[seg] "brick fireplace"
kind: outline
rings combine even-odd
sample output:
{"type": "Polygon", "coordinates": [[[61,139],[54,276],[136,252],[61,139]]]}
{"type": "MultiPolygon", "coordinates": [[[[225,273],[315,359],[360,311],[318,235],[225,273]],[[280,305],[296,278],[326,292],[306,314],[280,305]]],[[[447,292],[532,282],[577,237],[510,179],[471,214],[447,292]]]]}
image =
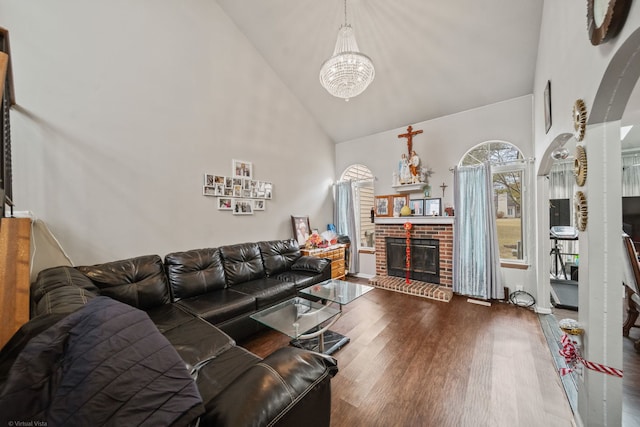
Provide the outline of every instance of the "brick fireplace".
{"type": "Polygon", "coordinates": [[[412,222],[411,239],[430,239],[438,241],[439,253],[439,285],[448,288],[452,288],[453,244],[453,218],[447,217],[401,217],[399,218],[376,218],[375,232],[376,276],[377,280],[389,276],[387,269],[387,238],[399,238],[406,239],[406,232],[403,225],[407,222],[412,222]]]}

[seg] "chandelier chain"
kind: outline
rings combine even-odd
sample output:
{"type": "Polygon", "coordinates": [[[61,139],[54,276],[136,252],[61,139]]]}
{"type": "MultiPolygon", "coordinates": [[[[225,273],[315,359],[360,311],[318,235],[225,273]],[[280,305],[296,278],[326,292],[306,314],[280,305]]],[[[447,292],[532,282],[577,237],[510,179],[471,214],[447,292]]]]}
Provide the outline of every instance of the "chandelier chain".
{"type": "Polygon", "coordinates": [[[344,0],[344,15],[345,25],[347,25],[347,0],[344,0]]]}

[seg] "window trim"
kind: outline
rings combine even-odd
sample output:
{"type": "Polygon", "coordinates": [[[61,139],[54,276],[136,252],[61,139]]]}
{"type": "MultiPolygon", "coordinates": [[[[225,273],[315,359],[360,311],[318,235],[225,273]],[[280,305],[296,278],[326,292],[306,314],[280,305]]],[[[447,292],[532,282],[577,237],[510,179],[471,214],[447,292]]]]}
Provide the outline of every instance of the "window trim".
{"type": "Polygon", "coordinates": [[[518,259],[500,258],[501,267],[512,268],[525,269],[529,267],[530,251],[528,233],[530,225],[530,220],[528,211],[530,205],[533,206],[530,200],[532,196],[529,192],[531,187],[530,182],[532,178],[531,173],[532,169],[530,160],[524,158],[522,151],[514,144],[510,142],[501,140],[490,140],[478,144],[468,149],[457,164],[462,167],[466,158],[470,157],[479,162],[481,161],[470,154],[482,146],[487,146],[490,152],[494,144],[508,145],[518,152],[518,158],[510,161],[493,163],[489,160],[492,182],[494,173],[500,173],[522,171],[521,178],[521,199],[520,214],[522,234],[522,259],[518,259]]]}

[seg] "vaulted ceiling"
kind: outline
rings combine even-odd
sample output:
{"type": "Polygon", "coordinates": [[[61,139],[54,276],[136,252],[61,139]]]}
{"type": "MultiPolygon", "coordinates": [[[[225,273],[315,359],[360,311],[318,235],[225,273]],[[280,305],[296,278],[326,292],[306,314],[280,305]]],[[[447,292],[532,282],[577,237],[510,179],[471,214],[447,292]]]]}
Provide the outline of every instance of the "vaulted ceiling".
{"type": "Polygon", "coordinates": [[[339,27],[344,21],[344,0],[217,0],[219,4],[325,131],[336,143],[510,99],[532,93],[543,0],[457,0],[439,1],[417,0],[347,0],[347,22],[353,26],[360,50],[372,59],[376,73],[375,80],[364,93],[347,102],[329,95],[319,83],[319,71],[322,63],[332,55],[339,27]]]}

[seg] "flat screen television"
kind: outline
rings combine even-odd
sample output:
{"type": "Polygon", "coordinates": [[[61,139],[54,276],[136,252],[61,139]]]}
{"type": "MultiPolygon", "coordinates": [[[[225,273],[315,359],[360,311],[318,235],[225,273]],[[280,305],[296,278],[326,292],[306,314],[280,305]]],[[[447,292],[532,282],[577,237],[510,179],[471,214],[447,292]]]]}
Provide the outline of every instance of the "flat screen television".
{"type": "Polygon", "coordinates": [[[636,196],[632,197],[622,197],[622,209],[623,231],[631,237],[634,242],[640,242],[640,197],[636,196]]]}
{"type": "Polygon", "coordinates": [[[570,199],[550,199],[550,227],[559,226],[571,226],[570,207],[570,199]]]}

